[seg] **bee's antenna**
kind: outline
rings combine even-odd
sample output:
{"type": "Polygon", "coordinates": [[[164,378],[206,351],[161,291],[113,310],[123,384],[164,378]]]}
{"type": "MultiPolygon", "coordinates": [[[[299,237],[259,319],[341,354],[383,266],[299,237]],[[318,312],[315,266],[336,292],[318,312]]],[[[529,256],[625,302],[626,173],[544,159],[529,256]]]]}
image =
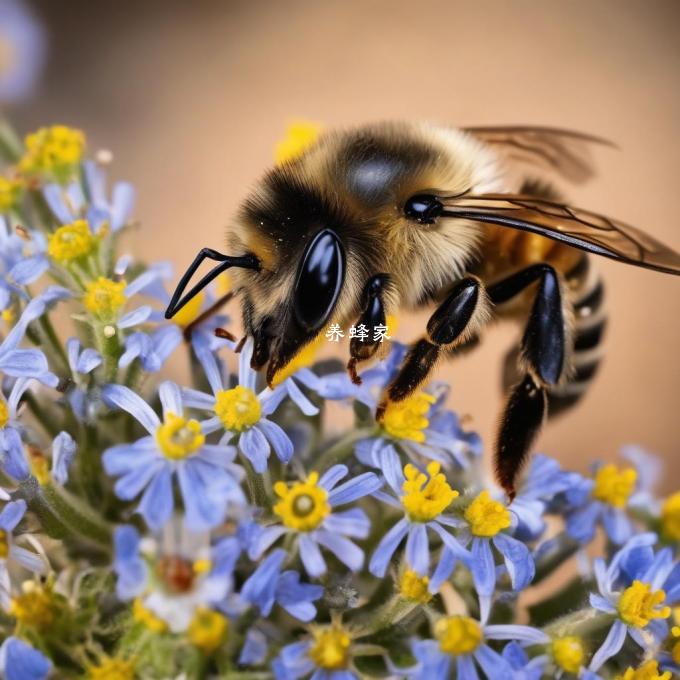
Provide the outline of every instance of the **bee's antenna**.
{"type": "Polygon", "coordinates": [[[237,267],[256,270],[260,270],[260,261],[255,255],[249,254],[238,257],[225,255],[209,248],[203,248],[194,259],[180,280],[172,296],[169,304],[165,312],[165,318],[170,319],[183,307],[221,273],[232,267],[237,267]],[[192,277],[205,258],[221,262],[207,274],[181,299],[181,296],[192,277]]]}

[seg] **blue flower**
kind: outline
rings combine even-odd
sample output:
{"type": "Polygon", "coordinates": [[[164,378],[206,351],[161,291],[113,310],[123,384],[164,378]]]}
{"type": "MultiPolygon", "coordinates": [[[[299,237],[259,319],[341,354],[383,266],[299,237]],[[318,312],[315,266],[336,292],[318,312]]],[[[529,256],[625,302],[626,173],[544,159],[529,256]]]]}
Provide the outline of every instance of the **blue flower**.
{"type": "Polygon", "coordinates": [[[151,335],[141,331],[136,331],[125,338],[124,342],[125,350],[119,360],[119,367],[124,368],[131,364],[135,359],[139,359],[143,369],[150,373],[158,372],[166,361],[182,340],[181,331],[174,325],[167,325],[155,330],[151,335]]]}
{"type": "Polygon", "coordinates": [[[547,660],[547,656],[543,655],[530,660],[524,648],[517,642],[511,641],[503,649],[501,655],[504,660],[508,662],[512,669],[514,680],[540,680],[543,676],[545,667],[547,660]]]}
{"type": "Polygon", "coordinates": [[[30,645],[14,636],[9,636],[0,647],[0,674],[7,680],[43,680],[48,676],[52,668],[50,660],[30,645]]]}
{"type": "Polygon", "coordinates": [[[9,563],[15,563],[33,572],[42,573],[46,572],[46,565],[42,558],[35,553],[14,544],[12,533],[23,517],[26,511],[26,502],[22,500],[8,502],[0,513],[0,538],[0,546],[5,557],[0,557],[0,602],[5,610],[9,609],[11,598],[10,599],[11,586],[9,572],[9,563]]]}
{"type": "Polygon", "coordinates": [[[44,30],[26,3],[18,0],[4,0],[0,5],[0,42],[3,52],[3,61],[0,65],[0,102],[14,102],[24,99],[32,93],[42,71],[46,50],[46,43],[44,30]]]}
{"type": "Polygon", "coordinates": [[[63,486],[68,480],[68,472],[76,453],[77,447],[76,443],[68,432],[62,431],[54,439],[52,445],[52,465],[51,474],[56,483],[63,486]]]}
{"type": "Polygon", "coordinates": [[[79,339],[72,337],[66,341],[66,347],[68,362],[74,384],[69,389],[66,395],[73,412],[80,421],[92,420],[96,414],[96,406],[97,400],[88,398],[87,380],[89,375],[104,361],[98,351],[91,348],[82,349],[79,339]]]}
{"type": "Polygon", "coordinates": [[[593,540],[597,526],[601,523],[609,539],[617,545],[623,544],[632,536],[634,529],[633,524],[627,514],[627,508],[631,498],[635,494],[638,481],[638,472],[634,467],[618,468],[615,464],[594,465],[594,478],[584,478],[573,488],[566,492],[566,498],[573,508],[566,516],[566,531],[573,538],[583,544],[593,540]]]}
{"type": "MultiPolygon", "coordinates": [[[[507,655],[502,655],[495,651],[486,643],[490,640],[510,640],[530,645],[547,643],[549,639],[544,633],[528,626],[518,625],[489,625],[466,616],[449,616],[441,618],[434,623],[434,633],[437,640],[421,640],[413,642],[412,650],[417,662],[415,666],[406,670],[407,677],[416,680],[443,680],[453,676],[454,667],[456,680],[478,680],[477,664],[489,680],[505,680],[516,677],[512,664],[507,655]]],[[[535,675],[524,676],[532,679],[535,675]]]]}
{"type": "Polygon", "coordinates": [[[239,483],[243,475],[242,469],[234,463],[235,449],[229,446],[205,444],[205,424],[184,417],[184,406],[180,389],[176,384],[166,380],[158,389],[163,411],[162,422],[148,404],[126,386],[108,385],[101,390],[104,401],[128,412],[144,426],[149,435],[133,443],[114,446],[105,451],[102,459],[106,473],[119,478],[115,486],[116,495],[125,500],[131,500],[144,491],[138,509],[152,529],[159,529],[169,520],[174,508],[172,477],[177,477],[186,515],[185,520],[189,529],[200,530],[215,526],[223,520],[229,503],[243,504],[245,499],[239,483]]]}
{"type": "Polygon", "coordinates": [[[370,528],[370,521],[362,509],[354,508],[339,512],[333,511],[336,507],[353,502],[377,490],[382,486],[382,482],[375,474],[368,472],[337,485],[349,472],[345,465],[336,465],[327,470],[321,477],[314,471],[303,481],[294,482],[291,486],[279,481],[273,487],[279,498],[272,511],[282,520],[282,524],[273,524],[262,528],[249,551],[250,559],[257,559],[284,534],[291,533],[296,537],[301,560],[308,574],[316,578],[326,572],[326,564],[321,552],[321,548],[327,549],[352,571],[360,570],[364,561],[364,552],[349,539],[367,538],[370,528]]]}
{"type": "Polygon", "coordinates": [[[282,565],[287,556],[285,550],[277,549],[272,552],[258,567],[243,585],[240,594],[242,599],[258,607],[263,616],[268,616],[276,602],[293,617],[306,622],[311,621],[316,615],[316,608],[312,602],[322,597],[324,590],[322,586],[301,583],[299,574],[292,570],[281,572],[282,565]]]}
{"type": "Polygon", "coordinates": [[[438,536],[456,560],[460,559],[467,563],[471,556],[446,527],[454,526],[454,518],[444,515],[444,511],[459,494],[450,487],[437,461],[430,462],[425,473],[410,463],[402,469],[398,455],[392,446],[387,446],[378,453],[376,461],[394,495],[383,492],[373,493],[377,498],[402,512],[403,516],[383,537],[371,557],[369,570],[374,576],[383,577],[394,553],[402,542],[406,539],[406,562],[420,577],[428,573],[430,561],[428,530],[438,536]]]}
{"type": "Polygon", "coordinates": [[[594,561],[594,570],[599,592],[590,594],[590,603],[595,609],[616,617],[601,647],[594,655],[589,667],[593,671],[598,671],[605,662],[620,651],[628,635],[645,650],[649,646],[644,634],[650,634],[658,644],[666,637],[668,629],[665,619],[669,617],[671,612],[670,606],[680,599],[680,572],[669,548],[664,548],[654,555],[651,546],[656,543],[657,537],[652,532],[633,536],[612,558],[608,567],[600,557],[594,561]]]}
{"type": "Polygon", "coordinates": [[[164,621],[172,632],[185,632],[198,608],[217,606],[227,595],[233,586],[232,575],[235,559],[231,551],[232,545],[217,544],[211,549],[208,532],[191,532],[177,519],[167,524],[162,534],[154,539],[146,539],[143,544],[135,527],[127,525],[117,527],[114,533],[114,557],[113,568],[117,577],[116,590],[117,596],[123,601],[138,600],[138,605],[164,621]]]}
{"type": "Polygon", "coordinates": [[[30,473],[28,462],[25,456],[21,433],[23,429],[17,415],[17,408],[24,393],[30,387],[32,380],[25,378],[18,378],[14,383],[6,400],[0,389],[0,466],[4,472],[14,479],[21,480],[26,479],[30,473]]]}
{"type": "Polygon", "coordinates": [[[293,443],[281,427],[268,418],[280,403],[281,387],[256,393],[257,374],[250,366],[253,349],[253,340],[249,337],[239,356],[239,384],[232,389],[226,388],[221,369],[213,353],[205,343],[200,341],[193,345],[213,392],[213,396],[196,390],[185,389],[183,393],[187,406],[213,411],[214,417],[205,422],[205,433],[226,430],[220,442],[226,444],[237,436],[239,449],[251,463],[257,473],[266,472],[268,458],[272,448],[282,463],[287,463],[293,455],[293,443]]]}
{"type": "Polygon", "coordinates": [[[49,183],[42,189],[45,199],[56,218],[63,224],[71,223],[79,219],[86,219],[96,235],[105,225],[114,233],[128,224],[134,207],[135,197],[134,187],[127,182],[119,182],[114,185],[111,200],[107,195],[106,171],[102,166],[92,161],[84,161],[83,166],[87,199],[79,182],[75,180],[64,187],[56,183],[49,183]]]}

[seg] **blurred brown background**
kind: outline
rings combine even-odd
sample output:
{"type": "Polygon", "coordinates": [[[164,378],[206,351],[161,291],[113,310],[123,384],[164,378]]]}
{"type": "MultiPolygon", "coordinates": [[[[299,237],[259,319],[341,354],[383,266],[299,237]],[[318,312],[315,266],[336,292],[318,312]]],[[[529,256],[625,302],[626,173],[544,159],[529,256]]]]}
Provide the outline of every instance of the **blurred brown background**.
{"type": "MultiPolygon", "coordinates": [[[[598,152],[599,179],[585,187],[567,188],[572,202],[619,217],[645,229],[680,250],[678,202],[680,171],[680,3],[673,1],[534,2],[426,0],[318,1],[85,2],[54,3],[45,1],[33,3],[51,31],[49,70],[37,95],[13,114],[25,130],[53,121],[84,127],[92,145],[115,151],[115,175],[133,181],[139,191],[138,214],[144,226],[129,247],[171,260],[182,270],[200,246],[222,247],[222,228],[249,187],[271,161],[273,147],[290,118],[309,118],[330,126],[384,119],[426,119],[449,124],[539,124],[568,127],[600,134],[618,142],[623,150],[598,152]]],[[[538,447],[581,469],[596,457],[615,458],[619,445],[636,441],[669,461],[663,489],[670,490],[680,482],[680,463],[676,463],[680,430],[680,280],[604,261],[600,262],[608,284],[611,315],[608,358],[588,397],[577,410],[545,429],[538,447]]],[[[453,406],[467,412],[489,446],[501,400],[499,389],[500,360],[518,330],[507,327],[494,329],[478,352],[439,372],[454,383],[453,406]]],[[[402,323],[399,337],[415,336],[423,326],[402,323]]]]}

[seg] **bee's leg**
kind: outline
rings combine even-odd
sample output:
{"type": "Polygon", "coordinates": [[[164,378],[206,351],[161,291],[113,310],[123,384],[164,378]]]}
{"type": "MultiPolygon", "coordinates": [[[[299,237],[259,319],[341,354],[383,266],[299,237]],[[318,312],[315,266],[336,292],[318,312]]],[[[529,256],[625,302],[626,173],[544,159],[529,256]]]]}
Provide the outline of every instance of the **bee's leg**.
{"type": "Polygon", "coordinates": [[[512,501],[515,494],[515,480],[542,425],[547,411],[547,388],[557,384],[564,375],[567,363],[569,335],[567,321],[570,309],[568,299],[564,296],[560,275],[549,264],[535,264],[487,288],[489,296],[493,304],[503,304],[538,281],[538,287],[520,346],[519,363],[523,376],[520,381],[511,391],[501,422],[496,445],[495,460],[497,479],[512,501]]]}
{"type": "Polygon", "coordinates": [[[373,357],[383,344],[373,331],[375,326],[386,326],[386,317],[383,296],[389,279],[387,274],[378,274],[371,277],[365,285],[363,293],[363,311],[356,325],[357,328],[362,327],[368,329],[369,335],[365,338],[355,336],[350,341],[350,358],[347,367],[352,382],[358,385],[362,383],[356,369],[357,364],[373,357]]]}
{"type": "Polygon", "coordinates": [[[476,277],[468,276],[457,283],[446,299],[435,311],[429,320],[425,337],[415,343],[409,351],[399,372],[387,388],[376,412],[377,421],[381,420],[388,403],[402,401],[411,394],[425,381],[432,371],[438,358],[475,336],[489,316],[489,304],[483,285],[476,277]]]}

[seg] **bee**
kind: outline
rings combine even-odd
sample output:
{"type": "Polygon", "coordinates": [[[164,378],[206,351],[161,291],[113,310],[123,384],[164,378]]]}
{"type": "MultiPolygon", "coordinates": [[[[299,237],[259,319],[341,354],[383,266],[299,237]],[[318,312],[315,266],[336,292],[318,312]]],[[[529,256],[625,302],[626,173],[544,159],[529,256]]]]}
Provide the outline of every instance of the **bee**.
{"type": "MultiPolygon", "coordinates": [[[[495,477],[512,500],[517,476],[546,417],[573,405],[584,392],[598,368],[607,319],[604,288],[590,253],[670,274],[680,274],[680,255],[644,233],[620,221],[565,204],[549,183],[513,178],[508,168],[546,169],[576,183],[591,176],[590,147],[609,142],[580,132],[540,127],[449,128],[426,123],[373,124],[349,130],[327,132],[295,158],[268,171],[243,203],[227,236],[228,256],[204,247],[182,277],[165,314],[168,319],[222,271],[230,269],[235,293],[241,295],[244,330],[254,341],[252,368],[265,371],[267,383],[324,330],[328,321],[372,327],[385,323],[387,314],[435,306],[422,337],[414,342],[379,402],[375,417],[379,421],[391,403],[405,400],[429,378],[439,360],[475,346],[486,325],[493,319],[514,318],[524,325],[522,340],[506,364],[507,399],[495,443],[495,477]],[[214,269],[181,298],[194,273],[205,258],[219,262],[214,269]]],[[[369,338],[350,340],[348,370],[353,381],[360,382],[356,366],[380,354],[383,344],[369,338]]]]}

